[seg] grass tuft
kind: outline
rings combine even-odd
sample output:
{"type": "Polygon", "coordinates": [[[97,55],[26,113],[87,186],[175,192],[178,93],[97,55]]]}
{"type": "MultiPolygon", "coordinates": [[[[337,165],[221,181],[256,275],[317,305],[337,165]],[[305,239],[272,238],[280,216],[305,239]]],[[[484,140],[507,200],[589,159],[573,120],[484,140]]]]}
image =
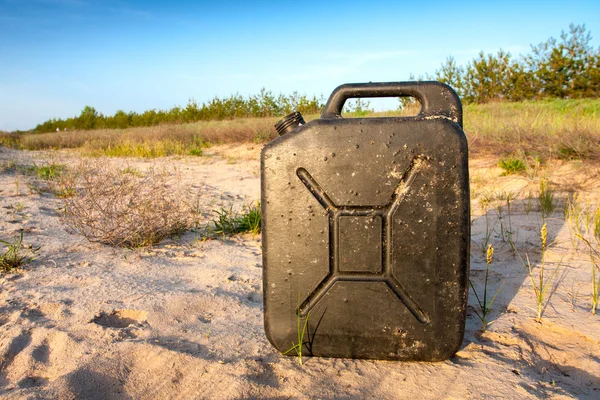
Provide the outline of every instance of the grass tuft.
{"type": "Polygon", "coordinates": [[[592,265],[591,281],[592,289],[592,306],[590,311],[594,316],[596,313],[597,307],[600,296],[600,252],[586,239],[580,234],[575,235],[586,244],[588,248],[591,261],[592,265]]]}
{"type": "Polygon", "coordinates": [[[540,207],[541,205],[542,219],[544,220],[552,214],[556,207],[554,199],[554,193],[548,182],[546,178],[542,178],[540,182],[539,197],[540,207]]]}
{"type": "Polygon", "coordinates": [[[515,254],[517,254],[521,262],[526,269],[533,287],[537,305],[536,321],[540,323],[542,322],[542,317],[545,306],[548,300],[546,298],[549,289],[562,263],[562,259],[550,273],[550,275],[547,274],[546,262],[547,240],[547,226],[545,222],[540,231],[540,240],[541,258],[537,273],[537,277],[534,271],[534,267],[531,262],[527,253],[524,260],[518,252],[513,242],[511,240],[511,245],[515,254]]]}
{"type": "Polygon", "coordinates": [[[485,332],[489,324],[487,318],[495,301],[497,296],[504,285],[504,280],[496,291],[492,298],[488,300],[488,293],[487,293],[490,268],[492,261],[494,250],[493,246],[489,243],[486,253],[486,269],[484,283],[484,289],[481,299],[478,294],[471,280],[469,282],[479,306],[479,311],[474,310],[477,316],[482,322],[482,332],[485,332]]]}
{"type": "Polygon", "coordinates": [[[33,171],[38,178],[45,180],[53,180],[57,178],[66,171],[67,167],[63,164],[52,163],[48,164],[39,166],[35,164],[33,166],[33,171]]]}
{"type": "Polygon", "coordinates": [[[231,235],[248,232],[252,234],[253,236],[261,232],[261,223],[262,217],[260,205],[260,202],[257,202],[245,205],[240,212],[233,211],[233,204],[228,208],[222,208],[219,210],[213,210],[217,218],[213,220],[213,225],[212,232],[214,233],[226,235],[231,235]]]}
{"type": "Polygon", "coordinates": [[[34,260],[35,254],[41,247],[25,246],[23,244],[23,230],[21,229],[18,236],[11,242],[9,241],[0,240],[0,242],[6,247],[0,257],[0,271],[5,273],[20,268],[34,260]]]}
{"type": "Polygon", "coordinates": [[[309,346],[310,351],[310,343],[305,342],[305,337],[308,332],[308,324],[310,316],[310,310],[307,314],[305,318],[301,317],[300,312],[300,304],[299,304],[296,312],[297,318],[297,343],[292,342],[292,346],[286,351],[282,354],[286,355],[292,351],[296,353],[300,365],[303,365],[303,348],[307,343],[309,346]]]}

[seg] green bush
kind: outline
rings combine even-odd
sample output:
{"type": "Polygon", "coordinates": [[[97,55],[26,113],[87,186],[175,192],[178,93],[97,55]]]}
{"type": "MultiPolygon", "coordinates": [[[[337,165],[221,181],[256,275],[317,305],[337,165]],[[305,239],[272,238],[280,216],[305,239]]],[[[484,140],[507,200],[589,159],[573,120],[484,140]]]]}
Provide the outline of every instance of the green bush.
{"type": "Polygon", "coordinates": [[[501,159],[498,166],[504,170],[503,175],[515,174],[519,174],[525,171],[526,167],[525,163],[521,160],[517,158],[510,158],[506,159],[501,159]]]}

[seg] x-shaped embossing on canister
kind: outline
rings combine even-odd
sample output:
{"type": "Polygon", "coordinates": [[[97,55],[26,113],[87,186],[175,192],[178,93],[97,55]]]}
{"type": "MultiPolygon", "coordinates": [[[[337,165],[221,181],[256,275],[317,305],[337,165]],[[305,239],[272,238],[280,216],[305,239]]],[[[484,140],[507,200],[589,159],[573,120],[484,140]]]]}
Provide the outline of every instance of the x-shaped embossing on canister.
{"type": "Polygon", "coordinates": [[[406,194],[425,161],[424,157],[418,156],[413,159],[395,190],[389,203],[384,206],[337,206],[305,168],[298,168],[296,172],[298,177],[326,211],[329,219],[329,240],[330,266],[328,275],[323,279],[317,287],[304,301],[300,306],[298,311],[301,316],[305,316],[333,286],[337,282],[343,281],[366,282],[385,282],[419,322],[425,324],[429,322],[429,318],[411,296],[403,285],[393,276],[391,267],[392,261],[392,217],[404,199],[406,194]],[[339,250],[340,242],[340,220],[341,216],[357,216],[372,217],[379,216],[382,221],[382,268],[381,272],[373,272],[341,271],[339,250]]]}

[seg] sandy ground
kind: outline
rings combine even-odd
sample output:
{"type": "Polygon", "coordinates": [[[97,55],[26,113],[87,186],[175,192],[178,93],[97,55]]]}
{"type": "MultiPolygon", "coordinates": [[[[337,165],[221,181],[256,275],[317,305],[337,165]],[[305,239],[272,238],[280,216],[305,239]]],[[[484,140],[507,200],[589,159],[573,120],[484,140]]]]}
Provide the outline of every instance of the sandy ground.
{"type": "MultiPolygon", "coordinates": [[[[0,397],[14,399],[120,399],[213,398],[218,399],[283,398],[480,399],[576,398],[600,399],[600,315],[590,315],[591,271],[589,259],[581,246],[575,251],[560,207],[548,221],[549,238],[548,265],[554,267],[563,260],[554,281],[541,324],[534,321],[536,304],[529,276],[501,234],[509,219],[498,220],[494,202],[483,206],[479,200],[507,190],[525,196],[528,191],[536,192],[539,181],[525,177],[501,177],[495,159],[471,159],[473,239],[471,254],[471,280],[480,291],[485,271],[485,257],[481,248],[487,231],[496,250],[490,281],[491,292],[504,283],[489,318],[492,325],[481,335],[481,324],[473,310],[478,304],[470,291],[467,329],[462,349],[450,360],[437,363],[410,363],[345,359],[305,358],[301,367],[296,358],[279,355],[268,343],[263,333],[261,239],[247,236],[201,241],[202,232],[189,232],[179,238],[166,240],[151,248],[130,250],[92,243],[67,228],[60,218],[61,200],[49,194],[31,194],[24,183],[28,178],[5,172],[0,174],[0,239],[8,239],[24,228],[26,244],[41,246],[38,259],[19,272],[0,276],[0,397]]],[[[216,148],[219,156],[151,161],[115,160],[111,162],[143,167],[156,162],[179,166],[184,183],[204,192],[208,202],[239,204],[260,198],[258,147],[216,148]]],[[[519,250],[539,262],[537,247],[541,217],[535,201],[515,201],[510,222],[519,250]]],[[[573,163],[556,165],[545,171],[559,188],[579,191],[598,204],[599,168],[573,163]]],[[[47,161],[49,154],[0,149],[0,162],[12,160],[22,163],[47,161]]],[[[67,152],[51,156],[69,162],[67,152]]]]}

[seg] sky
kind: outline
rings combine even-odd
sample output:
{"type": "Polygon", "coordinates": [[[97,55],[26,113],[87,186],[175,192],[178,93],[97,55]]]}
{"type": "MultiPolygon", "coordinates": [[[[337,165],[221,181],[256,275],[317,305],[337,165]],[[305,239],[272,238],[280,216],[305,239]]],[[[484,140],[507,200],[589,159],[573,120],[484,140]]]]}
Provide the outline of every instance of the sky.
{"type": "Polygon", "coordinates": [[[0,131],[27,130],[50,118],[66,118],[78,115],[87,104],[108,116],[119,110],[142,112],[149,109],[169,109],[176,105],[185,106],[191,97],[200,103],[238,93],[244,96],[257,94],[263,87],[277,94],[329,95],[334,88],[343,83],[398,81],[407,80],[412,72],[416,76],[435,72],[449,55],[465,65],[480,52],[495,53],[501,48],[515,56],[529,52],[530,46],[560,35],[571,23],[584,24],[593,37],[592,46],[600,47],[600,0],[543,1],[398,1],[261,1],[45,0],[0,0],[0,131]]]}

